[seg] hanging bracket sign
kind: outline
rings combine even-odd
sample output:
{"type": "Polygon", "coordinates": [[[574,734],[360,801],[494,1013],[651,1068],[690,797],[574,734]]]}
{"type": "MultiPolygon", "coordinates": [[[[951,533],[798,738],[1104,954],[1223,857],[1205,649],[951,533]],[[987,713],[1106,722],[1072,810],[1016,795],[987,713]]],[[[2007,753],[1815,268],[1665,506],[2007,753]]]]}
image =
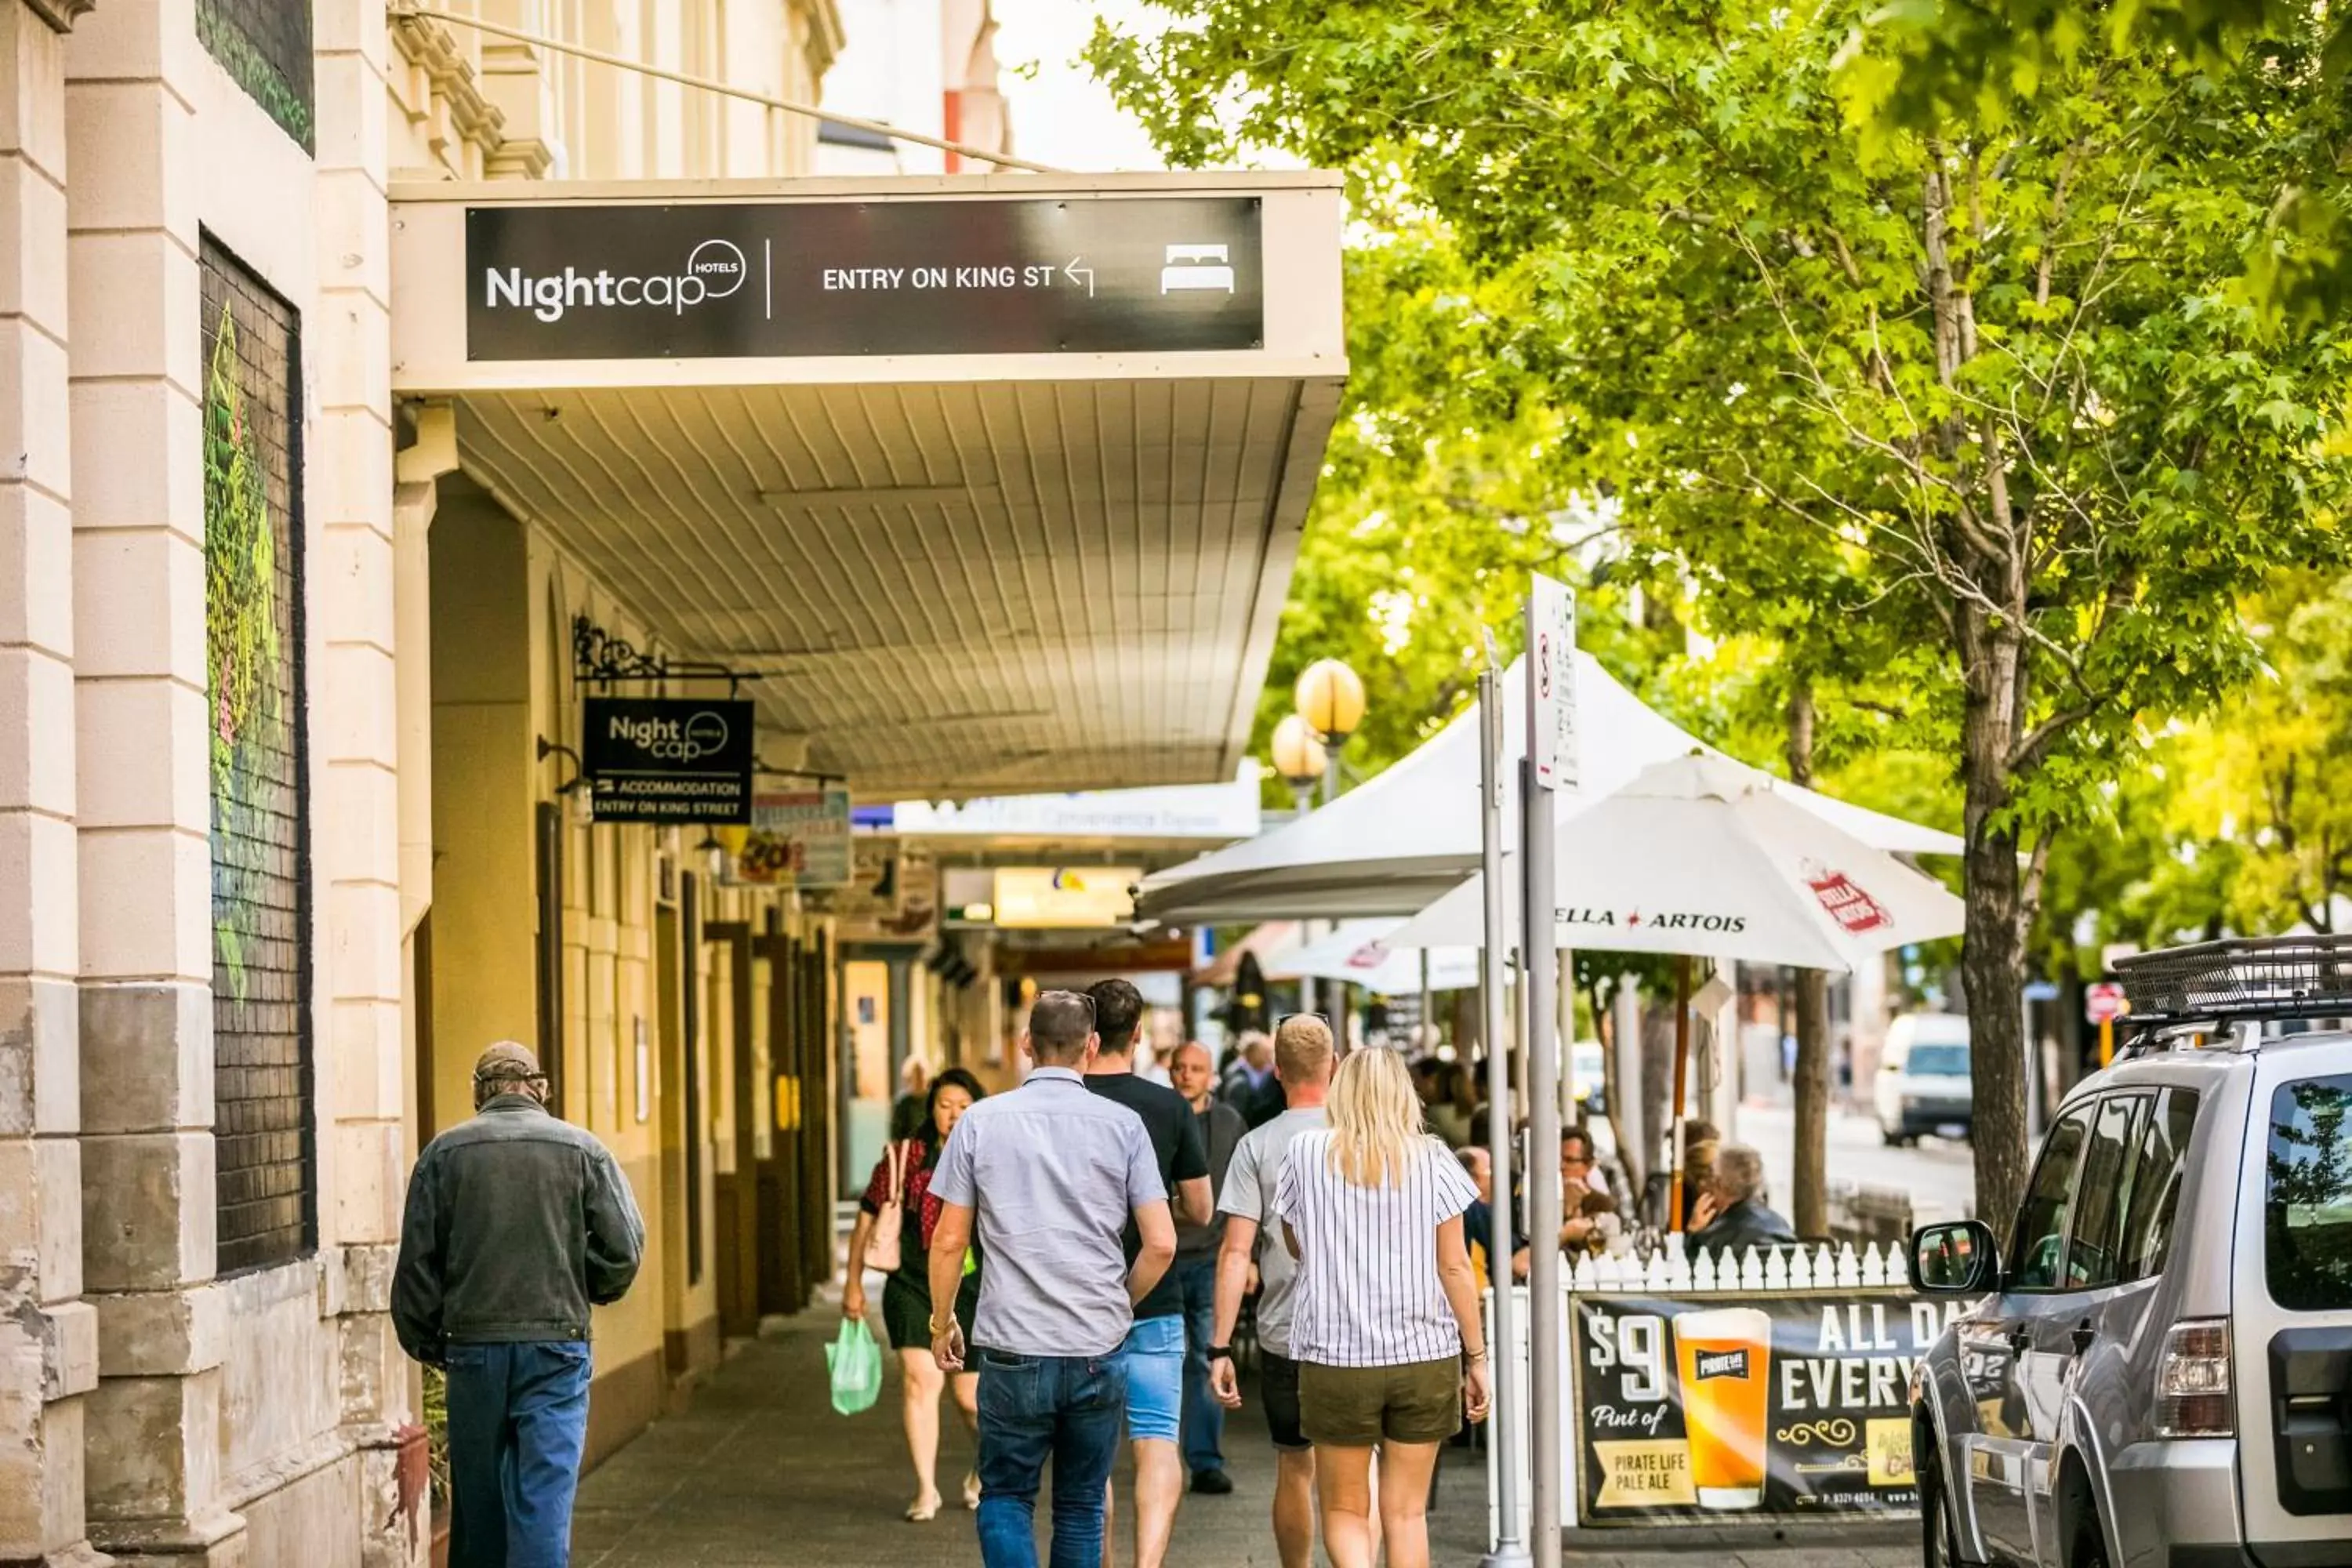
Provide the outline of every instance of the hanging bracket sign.
{"type": "Polygon", "coordinates": [[[723,825],[751,821],[755,748],[753,704],[749,700],[586,698],[582,756],[595,821],[723,825]]]}

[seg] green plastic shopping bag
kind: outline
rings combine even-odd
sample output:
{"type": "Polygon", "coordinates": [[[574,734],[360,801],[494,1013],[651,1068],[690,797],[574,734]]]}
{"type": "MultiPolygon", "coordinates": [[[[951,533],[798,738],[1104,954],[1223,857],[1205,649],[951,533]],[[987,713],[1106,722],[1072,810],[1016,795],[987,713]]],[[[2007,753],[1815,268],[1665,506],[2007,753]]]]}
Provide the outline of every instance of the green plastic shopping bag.
{"type": "Polygon", "coordinates": [[[845,1319],[835,1341],[825,1347],[834,1408],[844,1415],[855,1415],[873,1406],[878,1399],[882,1379],[882,1359],[880,1350],[863,1319],[845,1319]]]}

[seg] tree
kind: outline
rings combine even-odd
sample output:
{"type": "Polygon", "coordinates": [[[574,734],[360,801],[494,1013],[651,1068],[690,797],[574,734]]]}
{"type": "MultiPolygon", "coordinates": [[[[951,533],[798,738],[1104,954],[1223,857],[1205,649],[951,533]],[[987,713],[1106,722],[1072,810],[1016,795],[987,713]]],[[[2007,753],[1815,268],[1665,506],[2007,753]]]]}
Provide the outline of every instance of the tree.
{"type": "Polygon", "coordinates": [[[1630,13],[1590,0],[1468,0],[1442,8],[1326,7],[1317,0],[1164,0],[1174,25],[1151,41],[1099,31],[1093,63],[1180,163],[1268,145],[1405,188],[1524,308],[1476,341],[1547,387],[1562,429],[1549,458],[1564,490],[1615,493],[1629,528],[1696,572],[1742,579],[1788,560],[1830,563],[1855,592],[1822,612],[1890,649],[1912,689],[1902,718],[1949,758],[1964,793],[1968,919],[1962,971],[1976,1029],[1978,1201],[1987,1214],[2014,1206],[2026,1170],[2022,1026],[2025,941],[2054,831],[2099,809],[2100,787],[2134,764],[2138,716],[2196,711],[2252,668],[2236,600],[2276,567],[2334,554],[2342,472],[2320,447],[2339,410],[2344,341],[2332,331],[2272,335],[2242,288],[2242,262],[2291,172],[2342,136],[2344,110],[2317,77],[2315,23],[2276,72],[2211,79],[2175,55],[2086,44],[2041,82],[2032,118],[1996,128],[1927,121],[1858,135],[1839,96],[1838,67],[1866,0],[1796,11],[1751,0],[1630,13]]]}
{"type": "MultiPolygon", "coordinates": [[[[1605,506],[1559,491],[1551,451],[1562,426],[1538,381],[1482,352],[1521,302],[1510,280],[1478,278],[1444,230],[1411,212],[1384,209],[1375,194],[1367,202],[1381,217],[1381,240],[1351,250],[1345,273],[1351,372],[1346,401],[1330,441],[1256,716],[1261,755],[1275,725],[1292,710],[1296,677],[1313,660],[1336,656],[1367,679],[1366,723],[1346,746],[1342,763],[1353,773],[1373,773],[1425,742],[1473,697],[1490,627],[1505,659],[1516,654],[1528,572],[1580,577],[1579,548],[1609,530],[1605,506]]],[[[1623,629],[1622,616],[1594,621],[1601,653],[1629,679],[1647,673],[1666,639],[1623,629]]],[[[1622,573],[1591,602],[1604,613],[1650,581],[1640,572],[1622,573]]]]}
{"type": "Polygon", "coordinates": [[[2266,935],[2299,923],[2325,934],[2343,930],[2342,900],[2352,894],[2352,795],[2344,786],[2352,771],[2352,578],[2330,574],[2294,573],[2253,599],[2249,610],[2265,668],[2237,700],[2179,739],[2180,783],[2171,823],[2187,837],[2233,846],[2235,872],[2223,908],[2237,931],[2266,935]]]}

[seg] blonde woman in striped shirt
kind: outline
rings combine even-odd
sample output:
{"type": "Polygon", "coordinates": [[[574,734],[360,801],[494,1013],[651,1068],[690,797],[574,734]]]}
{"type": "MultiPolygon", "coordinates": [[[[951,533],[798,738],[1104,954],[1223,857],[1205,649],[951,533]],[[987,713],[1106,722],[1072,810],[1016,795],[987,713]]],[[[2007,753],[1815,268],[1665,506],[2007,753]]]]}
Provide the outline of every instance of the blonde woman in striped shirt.
{"type": "Polygon", "coordinates": [[[1472,1421],[1484,1419],[1490,1395],[1478,1291],[1465,1241],[1463,1215],[1477,1194],[1470,1178],[1444,1146],[1427,1134],[1409,1072],[1397,1053],[1374,1047],[1351,1054],[1339,1068],[1328,1102],[1329,1128],[1297,1135],[1286,1152],[1275,1205],[1299,1268],[1293,1309],[1292,1352],[1300,1364],[1301,1426],[1315,1448],[1326,1545],[1334,1568],[1372,1568],[1371,1465],[1375,1448],[1381,1452],[1380,1520],[1390,1568],[1426,1568],[1430,1562],[1425,1511],[1438,1447],[1459,1431],[1465,1407],[1472,1421]]]}

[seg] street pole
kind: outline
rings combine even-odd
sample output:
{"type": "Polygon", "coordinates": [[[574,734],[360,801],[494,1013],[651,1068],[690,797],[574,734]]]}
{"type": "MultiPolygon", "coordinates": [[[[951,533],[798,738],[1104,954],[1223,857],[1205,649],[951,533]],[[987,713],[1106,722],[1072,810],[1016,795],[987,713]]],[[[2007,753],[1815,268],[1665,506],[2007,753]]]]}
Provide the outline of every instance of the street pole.
{"type": "Polygon", "coordinates": [[[1527,1420],[1516,1376],[1517,1304],[1511,1279],[1513,1211],[1510,1198],[1514,1131],[1509,1070],[1514,1037],[1506,994],[1505,954],[1508,940],[1503,877],[1503,784],[1500,774],[1503,716],[1496,673],[1489,667],[1478,676],[1485,935],[1481,957],[1481,1000],[1486,1051],[1490,1155],[1495,1190],[1491,1209],[1489,1271],[1492,1310],[1489,1364],[1493,1391],[1488,1447],[1496,1458],[1497,1522],[1493,1549],[1484,1560],[1484,1568],[1522,1568],[1530,1563],[1517,1468],[1518,1436],[1527,1420]]]}
{"type": "MultiPolygon", "coordinates": [[[[1311,775],[1304,779],[1294,777],[1289,780],[1293,790],[1296,818],[1305,818],[1314,807],[1314,784],[1311,775]]],[[[1316,980],[1310,976],[1302,976],[1300,980],[1300,1012],[1311,1014],[1318,1011],[1316,980]]],[[[1313,922],[1300,922],[1301,938],[1312,940],[1313,922]]],[[[1295,765],[1286,763],[1285,767],[1295,765]]]]}
{"type": "Polygon", "coordinates": [[[1540,783],[1533,757],[1522,764],[1522,864],[1521,984],[1526,998],[1529,1116],[1528,1183],[1531,1249],[1529,1290],[1532,1552],[1533,1568],[1559,1568],[1561,1560],[1560,1247],[1562,1197],[1559,1161],[1560,1129],[1555,969],[1556,914],[1552,789],[1540,783]]]}

